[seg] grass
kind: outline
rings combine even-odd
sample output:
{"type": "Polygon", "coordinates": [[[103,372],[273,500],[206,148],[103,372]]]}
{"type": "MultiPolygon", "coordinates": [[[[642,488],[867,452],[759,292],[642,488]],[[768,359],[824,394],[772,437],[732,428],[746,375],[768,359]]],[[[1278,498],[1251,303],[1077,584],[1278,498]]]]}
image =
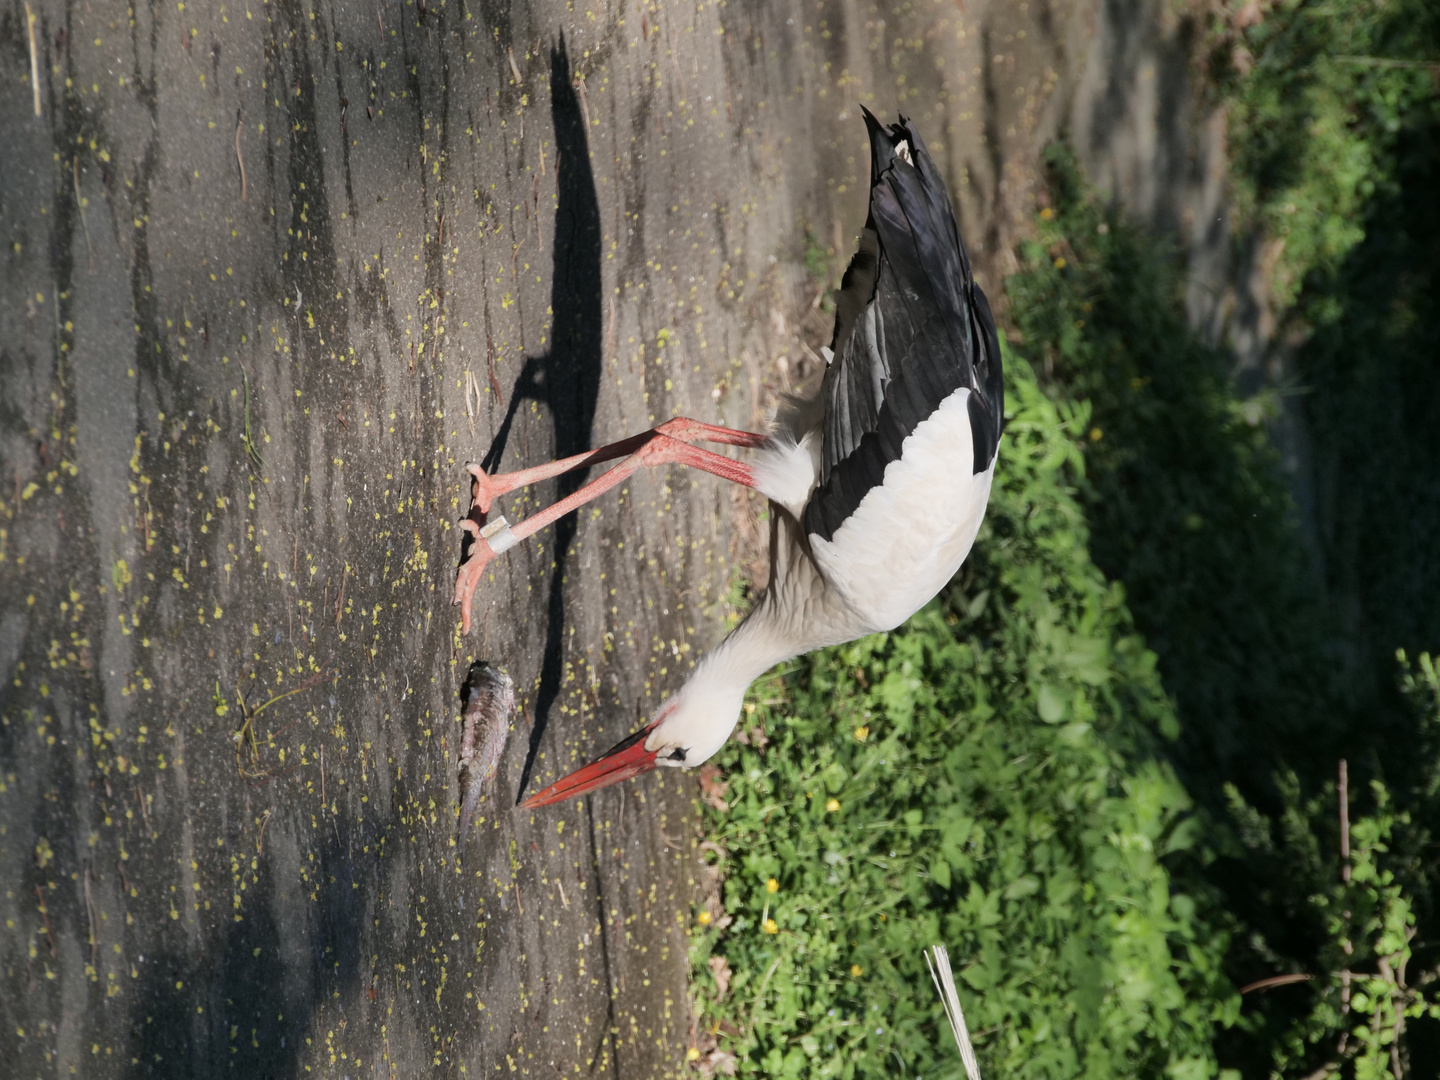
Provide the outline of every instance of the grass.
{"type": "Polygon", "coordinates": [[[1424,580],[1430,547],[1405,512],[1429,513],[1430,471],[1384,477],[1387,461],[1420,465],[1434,441],[1413,437],[1425,408],[1399,397],[1356,395],[1350,372],[1396,391],[1398,372],[1434,378],[1423,361],[1436,307],[1416,284],[1431,272],[1416,243],[1371,222],[1345,265],[1371,259],[1368,289],[1383,288],[1390,269],[1391,303],[1364,304],[1351,286],[1332,297],[1333,318],[1315,333],[1314,369],[1332,376],[1306,408],[1385,428],[1374,456],[1350,453],[1346,475],[1370,478],[1368,506],[1398,524],[1360,543],[1398,565],[1352,594],[1393,597],[1394,607],[1367,617],[1378,639],[1358,649],[1353,623],[1317,583],[1336,567],[1328,540],[1300,533],[1266,426],[1274,399],[1239,400],[1226,378],[1226,356],[1189,333],[1177,268],[1164,246],[1132,230],[1090,196],[1063,150],[1051,156],[1051,202],[1008,285],[1013,332],[1007,349],[1007,425],[991,506],[975,551],[953,586],[900,630],[801,659],[753,690],[743,729],[705,783],[712,890],[692,936],[702,1070],[743,1076],[961,1076],[942,1011],[919,951],[948,945],[984,1074],[1010,1077],[1434,1074],[1440,946],[1434,945],[1440,693],[1430,658],[1394,665],[1396,643],[1419,655],[1435,608],[1403,587],[1424,580]],[[1337,833],[1336,760],[1348,757],[1352,848],[1343,860],[1337,833]],[[1282,973],[1307,976],[1242,1001],[1235,987],[1282,973]],[[1367,334],[1386,334],[1393,351],[1364,355],[1367,334]],[[1411,262],[1396,265],[1384,253],[1411,243],[1411,262]]]}
{"type": "Polygon", "coordinates": [[[692,935],[702,1072],[774,1077],[962,1076],[920,949],[948,945],[984,1074],[1010,1077],[1429,1076],[1440,1070],[1440,793],[1440,682],[1428,651],[1440,644],[1440,433],[1433,404],[1440,399],[1440,215],[1431,196],[1440,161],[1440,9],[1425,0],[1263,0],[1259,5],[1213,5],[1205,52],[1230,118],[1237,217],[1257,227],[1236,240],[1269,268],[1291,380],[1312,440],[1315,509],[1303,533],[1268,432],[1282,405],[1275,389],[1241,400],[1228,378],[1229,357],[1188,330],[1175,254],[1092,199],[1064,149],[1050,155],[1049,203],[1009,283],[1008,426],[989,515],[971,560],[948,591],[898,631],[805,658],[755,688],[750,715],[706,782],[712,889],[692,935]],[[1242,999],[1236,986],[1291,977],[1242,999]]]}
{"type": "Polygon", "coordinates": [[[694,947],[702,1027],[722,1046],[702,1048],[713,1069],[731,1053],[742,1077],[940,1075],[960,1068],[942,1009],[926,974],[920,948],[943,941],[957,958],[957,979],[984,1073],[1016,1077],[1211,1076],[1210,1029],[1233,1015],[1237,1002],[1218,972],[1217,929],[1206,923],[1194,899],[1174,890],[1164,861],[1194,858],[1195,824],[1186,792],[1152,749],[1177,730],[1152,654],[1135,633],[1121,587],[1106,582],[1087,555],[1088,530],[1071,486],[1082,475],[1089,408],[1047,398],[1022,359],[1009,357],[1008,427],[987,523],[962,579],[903,628],[801,660],[757,687],[743,742],[733,740],[718,758],[726,807],[709,813],[708,832],[718,890],[696,924],[694,947]]]}

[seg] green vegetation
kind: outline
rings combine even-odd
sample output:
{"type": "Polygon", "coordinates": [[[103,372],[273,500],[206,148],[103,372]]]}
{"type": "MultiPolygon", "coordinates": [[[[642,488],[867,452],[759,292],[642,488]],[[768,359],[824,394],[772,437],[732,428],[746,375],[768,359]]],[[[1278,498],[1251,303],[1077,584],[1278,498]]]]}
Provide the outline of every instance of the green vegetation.
{"type": "Polygon", "coordinates": [[[1026,1077],[1432,1075],[1440,953],[1433,940],[1435,833],[1440,820],[1440,697],[1432,661],[1382,666],[1385,701],[1359,693],[1334,655],[1346,629],[1321,592],[1265,431],[1274,399],[1239,401],[1224,377],[1224,357],[1188,332],[1172,259],[1088,197],[1069,158],[1052,155],[1051,204],[1006,291],[1012,299],[1007,432],[987,523],[968,566],[946,594],[899,631],[804,659],[756,688],[753,716],[706,786],[715,888],[694,934],[705,1068],[755,1076],[961,1075],[918,949],[941,940],[956,959],[963,1000],[987,1075],[1026,1077]],[[1334,769],[1350,758],[1349,859],[1342,858],[1334,769]]]}
{"type": "Polygon", "coordinates": [[[1237,399],[1225,376],[1224,357],[1189,331],[1179,299],[1179,272],[1168,252],[1087,197],[1071,157],[1057,150],[1050,158],[1053,206],[1042,213],[1036,238],[1022,251],[1025,269],[1006,285],[1020,339],[1059,391],[1087,401],[1093,409],[1083,500],[1095,534],[1090,550],[1107,577],[1124,582],[1141,629],[1160,657],[1166,686],[1178,702],[1182,733],[1176,756],[1187,782],[1209,787],[1209,801],[1218,806],[1222,782],[1238,781],[1246,792],[1263,788],[1275,768],[1301,754],[1307,768],[1329,774],[1345,721],[1328,706],[1337,696],[1326,651],[1327,615],[1315,594],[1308,555],[1290,517],[1290,504],[1264,424],[1269,404],[1237,399]]]}
{"type": "MultiPolygon", "coordinates": [[[[1275,1076],[1300,1077],[1339,1075],[1367,1078],[1435,1075],[1435,1025],[1417,1029],[1415,1021],[1440,1019],[1440,954],[1424,928],[1433,927],[1436,873],[1434,849],[1440,817],[1440,678],[1428,654],[1412,665],[1402,653],[1400,686],[1411,718],[1419,783],[1393,791],[1377,778],[1359,800],[1343,778],[1306,798],[1299,776],[1287,770],[1277,777],[1282,809],[1272,817],[1255,810],[1232,785],[1226,785],[1233,824],[1230,845],[1243,851],[1253,875],[1248,885],[1256,906],[1270,913],[1272,923],[1289,920],[1316,944],[1311,964],[1299,971],[1279,952],[1268,957],[1275,966],[1290,972],[1270,976],[1254,988],[1290,995],[1289,1007],[1246,1012],[1249,1058],[1273,1068],[1275,1076]],[[1364,816],[1351,820],[1357,801],[1370,808],[1364,816]]],[[[1266,937],[1255,932],[1251,950],[1266,951],[1266,937]]]]}
{"type": "Polygon", "coordinates": [[[1436,83],[1440,68],[1440,16],[1431,0],[1252,0],[1248,3],[1210,7],[1208,46],[1212,74],[1229,110],[1234,184],[1243,215],[1262,226],[1266,239],[1276,243],[1271,286],[1283,307],[1296,302],[1305,283],[1342,276],[1345,256],[1367,235],[1366,215],[1373,199],[1395,196],[1402,186],[1403,160],[1422,129],[1440,117],[1436,83]]]}
{"type": "MultiPolygon", "coordinates": [[[[1126,584],[1129,604],[1177,704],[1182,735],[1166,753],[1206,815],[1215,857],[1198,881],[1180,867],[1183,887],[1210,896],[1233,928],[1225,971],[1242,987],[1287,975],[1297,980],[1247,997],[1240,1025],[1218,1037],[1219,1058],[1251,1076],[1434,1075],[1437,1032],[1408,1022],[1430,1017],[1440,954],[1433,940],[1435,861],[1428,839],[1440,823],[1434,796],[1436,703],[1416,702],[1416,676],[1403,666],[1398,694],[1394,655],[1440,642],[1440,619],[1425,583],[1440,581],[1434,538],[1440,508],[1433,482],[1440,456],[1434,420],[1440,374],[1434,366],[1435,304],[1414,282],[1437,279],[1437,217],[1427,209],[1406,230],[1389,198],[1373,203],[1364,239],[1344,260],[1354,275],[1314,275],[1302,298],[1310,311],[1331,308],[1299,351],[1301,372],[1320,379],[1304,400],[1316,448],[1333,456],[1319,465],[1322,485],[1339,483],[1328,510],[1333,529],[1302,538],[1265,429],[1280,404],[1272,394],[1240,401],[1224,377],[1226,357],[1189,334],[1181,314],[1178,273],[1166,253],[1088,200],[1070,158],[1057,151],[1050,162],[1053,199],[1009,291],[1020,336],[1060,393],[1078,395],[1094,408],[1082,501],[1093,530],[1092,553],[1107,575],[1126,584]],[[1356,844],[1343,860],[1335,770],[1343,758],[1357,777],[1348,802],[1356,844]],[[1424,1062],[1408,1071],[1408,1047],[1424,1062]]],[[[1428,168],[1421,153],[1399,172],[1412,194],[1436,162],[1432,142],[1428,168]]]]}
{"type": "Polygon", "coordinates": [[[712,814],[708,830],[724,892],[694,942],[700,971],[722,956],[725,994],[712,973],[702,1023],[718,1032],[739,1032],[722,1047],[740,1057],[741,1075],[846,1077],[951,1073],[959,1064],[918,950],[934,940],[950,946],[982,1058],[995,1075],[1022,1077],[1212,1076],[1211,1027],[1233,1019],[1239,1002],[1220,976],[1217,934],[1191,897],[1172,889],[1163,859],[1193,862],[1197,824],[1182,786],[1150,750],[1176,727],[1151,654],[1134,632],[1121,588],[1106,582],[1087,556],[1088,530],[1070,487],[1085,468],[1079,445],[1090,425],[1088,407],[1050,400],[1018,357],[1011,356],[1007,432],[985,531],[957,586],[899,630],[805,659],[759,687],[752,729],[720,754],[728,809],[712,814]]]}
{"type": "Polygon", "coordinates": [[[1280,323],[1277,338],[1312,443],[1314,489],[1311,527],[1325,601],[1340,624],[1340,646],[1334,650],[1353,704],[1379,711],[1387,727],[1398,710],[1388,660],[1398,646],[1417,653],[1440,642],[1440,578],[1440,490],[1432,481],[1440,470],[1440,367],[1435,361],[1440,332],[1440,212],[1432,195],[1440,165],[1440,6],[1428,0],[1287,0],[1211,7],[1207,50],[1231,123],[1234,188],[1262,231],[1280,323]]]}
{"type": "Polygon", "coordinates": [[[714,887],[693,935],[704,1071],[754,1076],[961,1076],[919,949],[935,941],[949,945],[984,1072],[990,1077],[1236,1077],[1359,1080],[1440,1075],[1440,677],[1428,651],[1440,646],[1440,225],[1440,8],[1426,0],[1263,0],[1214,7],[1204,50],[1230,117],[1242,249],[1269,271],[1286,382],[1242,400],[1229,381],[1229,357],[1188,330],[1174,254],[1099,205],[1063,149],[1050,155],[1050,199],[1010,281],[1009,422],[988,519],[969,564],[948,592],[899,631],[803,659],[755,688],[753,714],[705,784],[714,887]],[[1297,511],[1269,433],[1281,412],[1304,417],[1315,498],[1297,511]]]}

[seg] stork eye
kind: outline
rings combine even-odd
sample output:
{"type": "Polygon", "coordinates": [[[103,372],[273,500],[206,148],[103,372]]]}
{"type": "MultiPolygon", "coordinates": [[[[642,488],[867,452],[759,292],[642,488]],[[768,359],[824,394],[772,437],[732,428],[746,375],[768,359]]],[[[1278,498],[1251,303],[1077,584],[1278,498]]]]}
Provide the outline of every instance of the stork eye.
{"type": "Polygon", "coordinates": [[[668,760],[683,762],[685,760],[687,752],[685,748],[678,748],[668,755],[668,760]]]}

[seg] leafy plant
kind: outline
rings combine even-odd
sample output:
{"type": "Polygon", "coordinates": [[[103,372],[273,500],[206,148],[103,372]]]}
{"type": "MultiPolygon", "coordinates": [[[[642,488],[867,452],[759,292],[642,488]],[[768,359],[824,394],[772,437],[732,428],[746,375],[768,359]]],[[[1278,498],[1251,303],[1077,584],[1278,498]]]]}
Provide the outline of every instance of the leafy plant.
{"type": "MultiPolygon", "coordinates": [[[[1433,513],[1419,405],[1397,389],[1384,401],[1367,382],[1390,386],[1403,370],[1423,371],[1421,339],[1392,333],[1395,350],[1376,352],[1355,331],[1390,319],[1415,288],[1393,291],[1390,307],[1353,305],[1347,349],[1327,345],[1335,383],[1306,404],[1335,422],[1317,430],[1317,442],[1334,438],[1348,473],[1370,479],[1359,495],[1374,512],[1353,528],[1363,544],[1392,558],[1373,561],[1301,538],[1267,433],[1273,400],[1241,400],[1226,379],[1224,354],[1198,340],[1185,326],[1176,261],[1089,197],[1066,151],[1052,152],[1052,202],[1009,290],[1023,342],[1049,373],[1053,393],[1079,396],[1093,406],[1080,499],[1093,529],[1091,551],[1105,572],[1126,585],[1129,603],[1176,701],[1182,733],[1164,752],[1209,814],[1207,832],[1222,854],[1178,885],[1200,895],[1212,888],[1235,927],[1225,968],[1239,984],[1304,975],[1308,986],[1247,995],[1241,1023],[1217,1036],[1220,1060],[1241,1065],[1246,1074],[1305,1077],[1330,1065],[1353,1077],[1372,1067],[1403,1068],[1402,1039],[1381,1034],[1429,1012],[1402,977],[1411,956],[1380,928],[1433,923],[1433,860],[1426,845],[1440,806],[1410,793],[1391,805],[1387,792],[1419,793],[1439,760],[1432,727],[1383,689],[1389,664],[1380,643],[1423,640],[1436,615],[1423,587],[1437,563],[1423,540],[1433,513]],[[1341,896],[1333,764],[1348,754],[1373,786],[1376,807],[1356,824],[1355,878],[1341,896]],[[1358,572],[1370,580],[1347,594],[1386,599],[1359,625],[1377,631],[1372,644],[1329,600],[1311,554],[1325,552],[1330,576],[1358,572]],[[1338,1006],[1339,972],[1379,979],[1345,1010],[1338,1006]],[[1336,961],[1341,936],[1376,963],[1336,961]]],[[[1358,260],[1382,241],[1393,251],[1398,232],[1373,233],[1349,259],[1358,260]]],[[[1390,265],[1391,274],[1424,274],[1422,261],[1390,265]]],[[[1323,326],[1310,347],[1332,340],[1323,326]]]]}
{"type": "Polygon", "coordinates": [[[1273,821],[1254,809],[1232,787],[1229,791],[1239,844],[1272,871],[1256,884],[1276,903],[1289,907],[1293,916],[1319,922],[1323,939],[1313,970],[1269,976],[1241,990],[1299,995],[1307,1008],[1270,1035],[1275,1076],[1350,1076],[1363,1080],[1412,1075],[1407,1034],[1417,1018],[1440,1019],[1440,954],[1434,945],[1417,940],[1418,916],[1434,903],[1433,801],[1440,786],[1440,755],[1435,754],[1434,738],[1440,731],[1440,680],[1429,654],[1419,657],[1419,675],[1401,654],[1402,688],[1412,703],[1426,750],[1423,783],[1397,798],[1381,780],[1371,781],[1369,810],[1352,822],[1347,763],[1341,761],[1338,781],[1306,800],[1293,773],[1280,778],[1285,807],[1273,821]]]}
{"type": "Polygon", "coordinates": [[[1022,270],[1006,283],[1021,341],[1049,375],[1052,390],[1092,405],[1080,499],[1093,530],[1091,553],[1107,576],[1123,582],[1138,625],[1159,657],[1165,684],[1177,701],[1182,735],[1172,757],[1199,798],[1222,810],[1222,782],[1237,782],[1251,799],[1267,791],[1276,768],[1294,766],[1307,776],[1328,775],[1341,733],[1351,718],[1328,651],[1334,622],[1317,595],[1310,555],[1298,532],[1268,432],[1266,402],[1240,400],[1227,379],[1224,355],[1192,333],[1185,321],[1178,266],[1164,245],[1136,231],[1088,195],[1071,153],[1059,146],[1049,153],[1052,205],[1042,212],[1036,239],[1024,245],[1022,270]]]}
{"type": "Polygon", "coordinates": [[[1229,111],[1233,177],[1242,210],[1257,218],[1271,242],[1271,292],[1282,307],[1295,303],[1308,277],[1331,278],[1338,273],[1345,255],[1366,236],[1365,208],[1372,198],[1394,190],[1397,146],[1419,122],[1434,121],[1440,101],[1435,89],[1440,73],[1440,17],[1429,0],[1254,0],[1242,5],[1211,3],[1208,23],[1211,69],[1229,111]]]}
{"type": "Polygon", "coordinates": [[[707,1067],[766,1077],[957,1074],[960,1065],[919,951],[933,941],[949,945],[984,1071],[1009,1077],[1215,1076],[1211,1029],[1234,1018],[1239,1001],[1218,970],[1225,938],[1192,897],[1171,890],[1166,860],[1195,859],[1196,827],[1186,792],[1150,748],[1176,728],[1152,655],[1133,631],[1122,588],[1107,583],[1088,558],[1086,525],[1070,486],[1085,468],[1079,444],[1091,424],[1088,406],[1048,399],[1020,358],[1010,355],[1007,432],[985,529],[962,579],[903,628],[804,659],[756,687],[752,714],[705,780],[715,888],[695,927],[695,962],[707,1067]]]}

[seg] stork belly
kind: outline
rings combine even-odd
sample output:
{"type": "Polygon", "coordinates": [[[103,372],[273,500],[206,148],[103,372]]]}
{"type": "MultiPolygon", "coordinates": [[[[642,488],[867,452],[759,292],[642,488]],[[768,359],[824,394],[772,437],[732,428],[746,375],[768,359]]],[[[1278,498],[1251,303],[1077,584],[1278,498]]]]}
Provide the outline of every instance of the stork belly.
{"type": "Polygon", "coordinates": [[[931,416],[919,424],[904,442],[900,458],[886,466],[883,483],[869,491],[829,541],[812,534],[809,538],[814,559],[831,586],[872,631],[892,629],[907,619],[942,589],[958,570],[971,549],[986,508],[995,463],[978,475],[973,472],[973,444],[967,406],[970,391],[963,387],[945,399],[931,416]]]}

